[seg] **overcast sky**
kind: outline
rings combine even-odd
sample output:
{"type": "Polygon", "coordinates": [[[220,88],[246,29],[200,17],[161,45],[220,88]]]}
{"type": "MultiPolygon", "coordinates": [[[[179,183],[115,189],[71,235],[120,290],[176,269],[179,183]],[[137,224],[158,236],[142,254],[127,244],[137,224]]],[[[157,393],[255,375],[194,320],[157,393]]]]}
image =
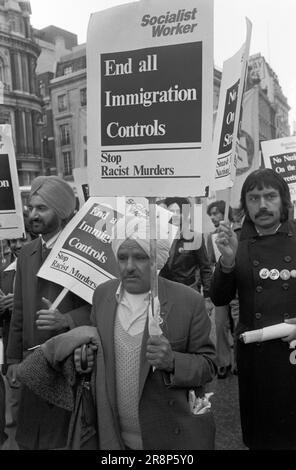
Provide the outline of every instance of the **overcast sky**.
{"type": "MultiPolygon", "coordinates": [[[[245,20],[246,16],[250,19],[253,25],[251,44],[251,54],[259,52],[263,55],[279,78],[279,81],[291,107],[290,116],[290,126],[296,119],[296,62],[295,55],[296,33],[296,0],[214,0],[214,51],[215,65],[222,69],[223,62],[234,54],[241,46],[245,39],[246,31],[245,20]]],[[[86,42],[87,25],[91,13],[120,4],[129,3],[129,0],[30,0],[32,9],[31,24],[36,28],[42,28],[52,24],[77,34],[79,43],[86,42]]],[[[183,0],[183,6],[186,7],[186,0],[183,0]]]]}

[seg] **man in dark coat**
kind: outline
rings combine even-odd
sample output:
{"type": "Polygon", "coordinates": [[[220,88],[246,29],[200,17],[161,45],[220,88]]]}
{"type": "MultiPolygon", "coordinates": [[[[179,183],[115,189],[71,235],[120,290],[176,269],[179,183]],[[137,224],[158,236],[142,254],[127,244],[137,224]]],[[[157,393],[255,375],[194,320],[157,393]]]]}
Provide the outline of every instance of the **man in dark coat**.
{"type": "MultiPolygon", "coordinates": [[[[90,305],[72,293],[68,293],[58,308],[53,311],[50,307],[63,288],[55,283],[36,277],[39,269],[67,222],[71,217],[75,208],[75,196],[71,187],[59,177],[50,177],[38,177],[33,181],[30,196],[29,214],[32,230],[41,236],[24,247],[19,254],[16,273],[14,296],[14,303],[10,327],[7,354],[8,371],[7,376],[11,386],[15,386],[17,382],[17,365],[29,354],[32,347],[43,343],[51,337],[75,327],[89,323],[90,305]]],[[[46,403],[24,386],[21,391],[16,436],[17,444],[23,449],[50,449],[63,448],[66,443],[70,412],[46,403]]]]}
{"type": "MultiPolygon", "coordinates": [[[[296,230],[295,223],[288,220],[289,211],[291,204],[288,184],[271,169],[256,170],[248,176],[242,188],[241,197],[241,204],[246,216],[242,227],[239,243],[235,234],[228,224],[221,222],[216,244],[222,255],[215,269],[211,292],[211,297],[215,305],[225,305],[233,299],[237,288],[240,306],[239,322],[237,332],[238,336],[245,331],[253,330],[284,322],[287,318],[295,316],[296,294],[296,230]]],[[[250,449],[296,449],[296,399],[296,367],[290,361],[291,350],[288,343],[294,339],[292,335],[285,338],[271,340],[261,343],[245,344],[239,340],[237,352],[241,422],[244,442],[250,449]]]]}
{"type": "Polygon", "coordinates": [[[187,239],[183,232],[183,220],[186,206],[189,210],[190,204],[188,198],[172,197],[168,197],[163,202],[166,207],[173,213],[172,221],[179,229],[170,251],[170,256],[166,263],[159,273],[160,276],[172,281],[184,284],[193,288],[199,292],[202,285],[204,298],[208,298],[212,273],[203,235],[200,233],[194,232],[190,233],[191,238],[187,239]]]}
{"type": "MultiPolygon", "coordinates": [[[[223,379],[227,377],[231,370],[232,358],[232,351],[230,337],[230,333],[233,333],[238,320],[238,301],[234,299],[230,305],[219,306],[215,306],[216,345],[216,352],[218,368],[218,378],[223,379]]],[[[214,237],[216,237],[220,223],[224,218],[226,203],[222,200],[218,200],[211,203],[207,208],[207,213],[211,220],[215,228],[215,230],[208,235],[207,242],[207,248],[210,264],[214,268],[218,259],[216,259],[218,250],[215,251],[214,237]]],[[[233,350],[233,370],[236,371],[236,355],[233,350]]],[[[229,207],[228,221],[232,223],[232,208],[229,207]]]]}

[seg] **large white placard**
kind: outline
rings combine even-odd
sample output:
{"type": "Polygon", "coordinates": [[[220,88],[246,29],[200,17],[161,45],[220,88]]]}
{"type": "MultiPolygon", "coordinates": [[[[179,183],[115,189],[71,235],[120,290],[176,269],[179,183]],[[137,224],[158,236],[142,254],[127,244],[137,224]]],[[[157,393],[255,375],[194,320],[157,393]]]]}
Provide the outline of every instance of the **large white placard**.
{"type": "Polygon", "coordinates": [[[11,125],[6,124],[4,125],[0,125],[0,239],[9,239],[22,237],[25,232],[22,207],[16,162],[14,147],[12,139],[11,125]]]}
{"type": "Polygon", "coordinates": [[[241,190],[245,180],[250,173],[258,169],[260,165],[259,136],[259,91],[258,87],[254,87],[246,92],[243,99],[241,127],[239,133],[239,142],[237,148],[236,176],[235,177],[234,184],[231,191],[231,199],[230,203],[233,208],[240,208],[240,202],[241,190]]]}
{"type": "Polygon", "coordinates": [[[87,44],[88,84],[88,148],[89,162],[88,169],[91,196],[131,195],[136,196],[165,196],[172,195],[203,196],[209,183],[212,168],[211,163],[213,96],[213,0],[206,0],[144,0],[105,10],[92,15],[89,23],[87,44]]]}
{"type": "MultiPolygon", "coordinates": [[[[123,217],[131,215],[149,220],[148,200],[136,201],[131,198],[110,198],[90,197],[86,203],[64,229],[39,271],[38,276],[59,284],[91,303],[94,291],[98,285],[118,276],[117,262],[113,253],[111,245],[112,237],[125,238],[125,234],[117,233],[117,222],[123,217]]],[[[158,220],[158,236],[168,238],[171,244],[177,232],[177,228],[168,223],[172,213],[163,208],[157,207],[158,220]]]]}
{"type": "Polygon", "coordinates": [[[279,174],[288,183],[292,201],[296,201],[296,135],[291,137],[287,137],[261,142],[262,151],[265,167],[271,168],[279,174]]]}
{"type": "Polygon", "coordinates": [[[247,26],[246,41],[238,52],[232,57],[224,62],[217,115],[215,126],[213,150],[216,165],[214,185],[213,190],[221,190],[232,187],[234,182],[236,171],[236,160],[235,158],[237,150],[239,123],[241,119],[241,108],[245,83],[251,36],[252,26],[250,21],[246,18],[247,26]]]}

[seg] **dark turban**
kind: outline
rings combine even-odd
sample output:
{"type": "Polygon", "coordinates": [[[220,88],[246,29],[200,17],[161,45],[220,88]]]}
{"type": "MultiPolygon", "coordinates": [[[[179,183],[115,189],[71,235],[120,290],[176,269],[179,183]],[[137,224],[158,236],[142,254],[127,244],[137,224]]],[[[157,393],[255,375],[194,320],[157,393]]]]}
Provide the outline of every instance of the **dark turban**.
{"type": "Polygon", "coordinates": [[[61,178],[57,176],[39,176],[32,181],[31,191],[30,194],[30,198],[34,195],[39,195],[43,200],[47,206],[55,211],[59,218],[63,220],[69,218],[74,211],[76,204],[75,196],[73,191],[70,185],[65,181],[61,178]]]}

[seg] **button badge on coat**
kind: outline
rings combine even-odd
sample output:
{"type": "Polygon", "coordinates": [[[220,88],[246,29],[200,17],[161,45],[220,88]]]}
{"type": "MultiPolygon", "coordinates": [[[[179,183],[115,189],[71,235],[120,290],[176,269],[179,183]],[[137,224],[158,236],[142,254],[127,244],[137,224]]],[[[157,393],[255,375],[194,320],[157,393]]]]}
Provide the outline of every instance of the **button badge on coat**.
{"type": "Polygon", "coordinates": [[[269,276],[271,280],[275,280],[279,279],[280,275],[279,271],[276,269],[272,269],[271,271],[270,269],[270,274],[269,276]]]}
{"type": "Polygon", "coordinates": [[[262,268],[259,273],[260,278],[263,279],[268,279],[270,275],[270,271],[266,268],[262,268]]]}
{"type": "Polygon", "coordinates": [[[286,269],[283,269],[280,273],[280,278],[285,281],[290,279],[291,275],[290,271],[286,269]]]}

